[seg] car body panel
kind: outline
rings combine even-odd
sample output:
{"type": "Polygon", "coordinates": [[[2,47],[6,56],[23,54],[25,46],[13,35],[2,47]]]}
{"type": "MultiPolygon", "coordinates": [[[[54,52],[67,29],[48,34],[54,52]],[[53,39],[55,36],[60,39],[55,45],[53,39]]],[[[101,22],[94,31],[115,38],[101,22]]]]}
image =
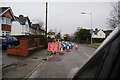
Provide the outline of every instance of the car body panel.
{"type": "Polygon", "coordinates": [[[17,40],[17,38],[9,36],[5,36],[7,37],[2,37],[2,39],[0,39],[0,41],[2,44],[1,43],[2,47],[3,48],[7,48],[9,44],[10,45],[12,46],[13,45],[15,45],[15,46],[20,44],[20,42],[21,41],[17,40]]]}

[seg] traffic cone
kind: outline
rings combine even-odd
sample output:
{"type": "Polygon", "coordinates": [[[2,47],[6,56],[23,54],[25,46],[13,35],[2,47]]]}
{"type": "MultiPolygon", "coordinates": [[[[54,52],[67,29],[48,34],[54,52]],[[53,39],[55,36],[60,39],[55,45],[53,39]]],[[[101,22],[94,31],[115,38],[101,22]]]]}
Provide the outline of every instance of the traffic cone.
{"type": "Polygon", "coordinates": [[[60,50],[60,53],[58,54],[64,54],[63,49],[62,47],[60,50]]]}
{"type": "Polygon", "coordinates": [[[72,47],[74,47],[74,44],[72,44],[72,47]]]}
{"type": "Polygon", "coordinates": [[[75,49],[78,50],[78,46],[76,44],[75,49]]]}
{"type": "Polygon", "coordinates": [[[70,50],[68,45],[66,50],[67,50],[68,53],[70,50]]]}

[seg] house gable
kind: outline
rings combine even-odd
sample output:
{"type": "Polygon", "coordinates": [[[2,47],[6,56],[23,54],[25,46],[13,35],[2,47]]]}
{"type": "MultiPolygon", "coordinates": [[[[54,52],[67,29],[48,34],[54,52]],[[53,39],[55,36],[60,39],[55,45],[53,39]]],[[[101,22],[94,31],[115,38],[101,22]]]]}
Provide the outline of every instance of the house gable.
{"type": "Polygon", "coordinates": [[[106,34],[101,30],[97,33],[99,39],[100,38],[105,38],[105,36],[106,34]]]}
{"type": "Polygon", "coordinates": [[[2,7],[2,9],[1,7],[2,11],[0,15],[0,16],[10,18],[8,19],[15,20],[14,15],[10,7],[2,7]]]}
{"type": "Polygon", "coordinates": [[[92,34],[92,38],[105,38],[106,34],[101,30],[100,29],[97,33],[97,34],[92,33],[94,34],[92,34]]]}

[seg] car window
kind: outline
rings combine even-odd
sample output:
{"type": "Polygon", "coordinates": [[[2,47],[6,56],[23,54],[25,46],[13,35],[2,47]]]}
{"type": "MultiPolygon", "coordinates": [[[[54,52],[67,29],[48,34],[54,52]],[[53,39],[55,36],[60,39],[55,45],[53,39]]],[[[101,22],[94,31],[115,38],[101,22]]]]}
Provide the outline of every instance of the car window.
{"type": "MultiPolygon", "coordinates": [[[[107,54],[106,59],[100,73],[99,77],[102,78],[106,78],[111,77],[112,72],[114,71],[114,66],[115,68],[116,63],[118,60],[117,61],[119,54],[120,47],[119,49],[118,45],[119,46],[118,44],[120,43],[119,40],[120,42],[120,36],[116,38],[112,43],[110,48],[108,52],[108,56],[107,54]]],[[[112,76],[112,78],[113,78],[113,77],[112,76]]]]}
{"type": "Polygon", "coordinates": [[[8,40],[12,40],[12,37],[8,37],[8,40]]]}
{"type": "Polygon", "coordinates": [[[76,80],[77,77],[78,79],[81,78],[92,78],[93,79],[97,77],[98,75],[97,74],[99,73],[99,69],[100,70],[103,63],[106,55],[107,55],[110,45],[111,46],[111,42],[110,44],[105,47],[107,48],[105,48],[101,51],[99,53],[95,53],[97,54],[85,65],[85,67],[78,72],[77,75],[76,74],[73,80],[76,80]]]}
{"type": "Polygon", "coordinates": [[[1,38],[4,40],[7,38],[3,37],[1,38]]]}
{"type": "Polygon", "coordinates": [[[17,38],[15,37],[11,37],[14,39],[12,40],[17,40],[17,38]]]}

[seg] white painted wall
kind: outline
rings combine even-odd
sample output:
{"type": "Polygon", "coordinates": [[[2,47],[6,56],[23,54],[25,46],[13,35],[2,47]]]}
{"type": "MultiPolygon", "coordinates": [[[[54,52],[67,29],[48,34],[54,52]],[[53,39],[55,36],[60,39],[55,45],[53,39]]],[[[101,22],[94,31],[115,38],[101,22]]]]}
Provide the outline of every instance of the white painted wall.
{"type": "Polygon", "coordinates": [[[22,35],[22,25],[20,25],[20,23],[16,21],[14,21],[12,22],[11,31],[11,35],[22,35]]]}
{"type": "Polygon", "coordinates": [[[29,27],[27,20],[25,24],[26,25],[19,25],[21,24],[17,21],[13,21],[15,22],[12,22],[11,31],[11,35],[24,35],[26,34],[22,34],[22,32],[27,33],[35,34],[35,30],[34,29],[29,27]]]}

